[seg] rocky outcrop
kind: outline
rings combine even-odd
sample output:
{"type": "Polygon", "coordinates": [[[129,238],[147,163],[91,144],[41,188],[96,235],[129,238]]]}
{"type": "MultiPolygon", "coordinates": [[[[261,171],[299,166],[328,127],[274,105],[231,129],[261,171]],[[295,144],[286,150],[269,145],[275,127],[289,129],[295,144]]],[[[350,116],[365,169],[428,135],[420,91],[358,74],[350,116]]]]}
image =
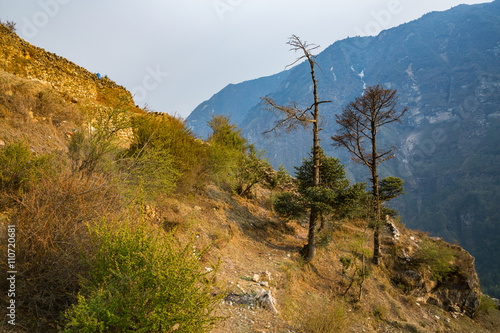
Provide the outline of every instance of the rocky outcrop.
{"type": "Polygon", "coordinates": [[[472,318],[480,306],[481,291],[478,277],[474,265],[475,259],[469,253],[459,246],[449,244],[439,239],[433,239],[423,235],[419,237],[406,235],[391,246],[396,256],[390,264],[393,274],[392,280],[404,293],[415,297],[418,303],[426,303],[438,306],[447,311],[453,316],[466,315],[472,318]],[[428,251],[426,255],[422,255],[422,248],[427,246],[431,243],[432,251],[428,251]],[[436,272],[443,269],[443,265],[448,268],[438,275],[436,272]]]}
{"type": "Polygon", "coordinates": [[[106,78],[99,79],[96,73],[92,73],[70,61],[62,57],[38,47],[32,45],[22,39],[16,34],[0,24],[0,70],[25,78],[41,82],[49,86],[57,91],[69,101],[74,102],[86,101],[99,102],[109,102],[110,96],[115,100],[126,104],[131,107],[135,106],[132,99],[131,93],[121,86],[106,78]]]}
{"type": "Polygon", "coordinates": [[[456,264],[458,268],[456,272],[453,273],[431,290],[429,297],[428,302],[439,306],[455,315],[460,314],[464,314],[471,317],[475,314],[480,305],[481,291],[479,281],[474,265],[474,259],[469,253],[458,246],[452,246],[457,252],[457,260],[456,264]]]}

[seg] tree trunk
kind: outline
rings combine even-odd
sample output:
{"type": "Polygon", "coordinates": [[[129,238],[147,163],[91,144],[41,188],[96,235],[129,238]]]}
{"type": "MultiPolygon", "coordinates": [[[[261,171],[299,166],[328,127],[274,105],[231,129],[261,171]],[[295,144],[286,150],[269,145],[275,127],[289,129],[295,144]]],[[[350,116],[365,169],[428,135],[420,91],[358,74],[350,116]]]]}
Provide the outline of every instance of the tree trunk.
{"type": "Polygon", "coordinates": [[[308,242],[304,249],[303,258],[305,262],[309,262],[314,258],[316,245],[315,247],[315,239],[317,223],[319,215],[317,210],[315,208],[311,208],[309,225],[308,236],[308,242]]]}
{"type": "Polygon", "coordinates": [[[371,136],[372,144],[372,163],[371,167],[372,175],[372,180],[374,203],[375,222],[374,227],[374,239],[373,262],[376,266],[380,264],[380,217],[381,213],[380,200],[378,175],[377,166],[377,158],[376,135],[375,124],[372,124],[372,138],[371,136]]]}
{"type": "MultiPolygon", "coordinates": [[[[307,53],[307,56],[311,70],[311,75],[313,83],[314,104],[313,119],[314,117],[313,126],[313,186],[318,188],[320,181],[320,145],[318,120],[319,118],[319,106],[317,94],[317,82],[315,78],[314,65],[314,60],[307,53]]],[[[315,238],[317,222],[319,218],[319,212],[313,207],[311,207],[308,236],[308,242],[304,249],[303,257],[307,263],[313,259],[315,252],[315,238]]]]}

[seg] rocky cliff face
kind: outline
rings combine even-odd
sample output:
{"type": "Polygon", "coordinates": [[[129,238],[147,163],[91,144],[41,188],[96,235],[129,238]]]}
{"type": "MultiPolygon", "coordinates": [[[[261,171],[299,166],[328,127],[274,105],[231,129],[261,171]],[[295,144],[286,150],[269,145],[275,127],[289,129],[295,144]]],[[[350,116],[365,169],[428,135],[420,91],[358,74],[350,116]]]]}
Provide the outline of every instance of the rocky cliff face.
{"type": "Polygon", "coordinates": [[[433,239],[423,234],[405,231],[405,235],[396,240],[389,241],[388,252],[392,253],[387,265],[391,268],[392,280],[405,294],[415,297],[418,304],[430,304],[438,306],[446,311],[450,312],[452,316],[456,318],[461,315],[473,317],[479,307],[481,300],[481,290],[479,280],[474,265],[475,259],[460,246],[449,244],[440,239],[433,239]]]}
{"type": "Polygon", "coordinates": [[[120,86],[108,79],[98,79],[97,75],[55,54],[48,52],[41,48],[32,45],[22,39],[4,26],[0,24],[0,70],[25,78],[37,81],[49,86],[60,93],[64,97],[68,100],[74,102],[100,102],[109,103],[110,101],[106,100],[107,96],[113,96],[114,101],[121,101],[121,103],[134,107],[132,96],[124,87],[120,86]]]}
{"type": "MultiPolygon", "coordinates": [[[[476,259],[479,273],[486,291],[500,297],[500,223],[500,216],[494,203],[500,201],[500,146],[500,39],[500,0],[489,3],[471,6],[462,5],[445,12],[430,13],[417,20],[383,32],[376,37],[352,38],[337,42],[318,55],[317,60],[323,72],[318,78],[319,98],[333,102],[321,105],[320,112],[323,117],[322,145],[327,154],[341,158],[347,165],[349,177],[364,182],[369,176],[363,168],[350,162],[349,156],[345,151],[332,149],[330,137],[336,130],[335,116],[348,103],[361,94],[364,87],[379,84],[398,91],[400,105],[410,108],[401,126],[394,126],[381,132],[379,139],[383,144],[396,145],[399,151],[396,158],[384,164],[381,173],[382,177],[390,175],[401,177],[405,181],[406,195],[394,201],[394,208],[399,210],[408,226],[429,231],[450,241],[459,241],[476,259]]],[[[273,165],[284,164],[291,173],[307,154],[312,143],[312,134],[308,131],[299,131],[278,137],[261,135],[277,119],[276,115],[264,110],[256,103],[232,119],[242,130],[247,139],[261,149],[265,149],[273,165]]],[[[312,102],[310,77],[307,64],[301,64],[286,72],[275,88],[264,93],[283,105],[294,100],[299,106],[309,106],[312,102]]],[[[245,94],[258,96],[257,92],[242,84],[231,87],[232,92],[207,101],[213,113],[230,114],[225,104],[238,103],[236,96],[245,94]]],[[[196,133],[202,133],[199,120],[202,113],[198,108],[188,119],[196,133]]]]}

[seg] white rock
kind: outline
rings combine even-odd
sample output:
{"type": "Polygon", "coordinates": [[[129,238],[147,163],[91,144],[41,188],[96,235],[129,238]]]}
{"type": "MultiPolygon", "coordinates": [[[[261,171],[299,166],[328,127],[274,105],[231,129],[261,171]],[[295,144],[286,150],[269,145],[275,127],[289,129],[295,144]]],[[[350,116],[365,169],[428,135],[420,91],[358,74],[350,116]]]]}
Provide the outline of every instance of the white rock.
{"type": "Polygon", "coordinates": [[[271,291],[266,291],[262,290],[258,296],[257,299],[258,304],[263,307],[263,308],[273,312],[273,313],[277,314],[278,312],[275,305],[275,300],[271,293],[271,291]]]}

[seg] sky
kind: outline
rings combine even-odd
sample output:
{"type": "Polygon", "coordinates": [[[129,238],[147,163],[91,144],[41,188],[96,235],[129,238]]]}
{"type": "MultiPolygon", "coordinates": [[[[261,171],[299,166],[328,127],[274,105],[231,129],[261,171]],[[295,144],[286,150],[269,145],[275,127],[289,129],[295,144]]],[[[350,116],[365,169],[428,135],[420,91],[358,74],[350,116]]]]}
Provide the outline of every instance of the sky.
{"type": "Polygon", "coordinates": [[[143,0],[1,0],[0,5],[0,21],[15,21],[18,35],[32,44],[64,57],[93,72],[104,75],[131,91],[137,104],[142,107],[146,105],[153,110],[180,116],[186,118],[195,107],[228,85],[280,72],[298,56],[289,50],[288,39],[293,33],[308,42],[320,45],[319,52],[335,42],[348,37],[376,35],[381,31],[416,19],[429,12],[446,10],[457,5],[490,2],[485,0],[361,0],[343,1],[321,0],[143,0]]]}

